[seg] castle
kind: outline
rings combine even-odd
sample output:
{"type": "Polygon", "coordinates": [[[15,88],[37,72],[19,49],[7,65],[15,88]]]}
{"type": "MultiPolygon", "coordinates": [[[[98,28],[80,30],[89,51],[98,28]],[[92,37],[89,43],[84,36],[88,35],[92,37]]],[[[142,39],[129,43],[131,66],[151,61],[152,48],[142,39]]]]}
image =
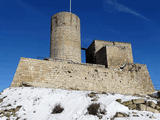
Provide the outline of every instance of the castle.
{"type": "Polygon", "coordinates": [[[122,42],[114,42],[98,40],[94,40],[90,46],[87,49],[83,48],[86,52],[86,63],[81,63],[81,44],[80,25],[80,21],[79,17],[72,13],[68,12],[61,12],[52,16],[51,25],[50,55],[50,59],[41,60],[26,58],[21,58],[13,80],[11,87],[27,86],[42,87],[56,88],[74,90],[86,90],[100,92],[118,93],[125,94],[146,94],[154,92],[154,88],[148,71],[146,65],[142,64],[134,64],[133,60],[131,44],[122,42]]]}

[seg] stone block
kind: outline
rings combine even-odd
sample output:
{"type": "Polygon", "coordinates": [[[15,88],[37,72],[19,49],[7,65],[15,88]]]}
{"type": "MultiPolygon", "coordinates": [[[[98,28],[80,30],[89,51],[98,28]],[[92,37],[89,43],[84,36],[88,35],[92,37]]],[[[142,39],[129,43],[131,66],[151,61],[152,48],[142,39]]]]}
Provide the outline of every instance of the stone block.
{"type": "Polygon", "coordinates": [[[136,107],[136,104],[130,104],[132,105],[128,105],[128,108],[132,110],[136,109],[137,105],[136,107]]]}
{"type": "Polygon", "coordinates": [[[160,110],[160,106],[156,106],[155,110],[156,108],[159,112],[160,110]]]}
{"type": "Polygon", "coordinates": [[[153,101],[149,101],[148,100],[147,105],[153,108],[157,107],[156,106],[156,105],[153,101]]]}
{"type": "Polygon", "coordinates": [[[149,111],[155,113],[159,113],[159,111],[153,108],[149,107],[147,107],[146,111],[149,111]]]}
{"type": "Polygon", "coordinates": [[[143,99],[134,99],[131,101],[135,104],[141,104],[145,103],[145,100],[143,99]]]}
{"type": "Polygon", "coordinates": [[[129,117],[129,115],[125,113],[119,112],[118,111],[114,117],[129,117]]]}
{"type": "Polygon", "coordinates": [[[120,99],[115,100],[120,103],[123,101],[120,99]]]}
{"type": "Polygon", "coordinates": [[[123,105],[128,106],[133,104],[133,102],[131,101],[126,101],[122,103],[123,105]]]}
{"type": "Polygon", "coordinates": [[[137,104],[137,108],[135,109],[142,111],[147,111],[155,113],[159,113],[159,111],[146,105],[142,104],[137,104]]]}
{"type": "Polygon", "coordinates": [[[137,104],[136,107],[136,109],[142,111],[146,111],[147,110],[147,106],[143,104],[137,104]]]}

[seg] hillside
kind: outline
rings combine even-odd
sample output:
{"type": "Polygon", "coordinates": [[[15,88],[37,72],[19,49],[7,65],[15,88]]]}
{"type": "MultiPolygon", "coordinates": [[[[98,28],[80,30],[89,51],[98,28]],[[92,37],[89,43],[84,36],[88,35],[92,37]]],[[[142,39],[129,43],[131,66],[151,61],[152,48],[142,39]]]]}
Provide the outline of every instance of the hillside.
{"type": "Polygon", "coordinates": [[[149,97],[150,96],[145,97],[131,96],[116,94],[106,94],[108,93],[98,94],[93,92],[81,91],[71,91],[56,89],[40,88],[24,87],[19,88],[9,88],[4,90],[0,95],[0,120],[100,120],[98,119],[105,120],[160,120],[159,106],[159,102],[157,102],[157,99],[149,97]],[[147,111],[141,111],[143,110],[149,110],[147,111]]]}

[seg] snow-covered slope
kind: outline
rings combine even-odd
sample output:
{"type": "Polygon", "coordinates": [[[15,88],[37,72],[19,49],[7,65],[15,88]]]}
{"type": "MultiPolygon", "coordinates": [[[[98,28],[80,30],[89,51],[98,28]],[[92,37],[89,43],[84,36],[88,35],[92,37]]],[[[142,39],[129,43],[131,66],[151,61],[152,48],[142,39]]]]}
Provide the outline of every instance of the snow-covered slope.
{"type": "MultiPolygon", "coordinates": [[[[122,101],[127,101],[132,99],[136,99],[139,97],[128,96],[117,94],[92,94],[91,92],[81,91],[72,91],[52,89],[42,88],[38,88],[22,87],[20,88],[10,88],[6,89],[1,93],[0,98],[0,120],[7,120],[7,116],[11,120],[100,120],[98,119],[107,120],[152,120],[152,119],[156,120],[160,120],[160,114],[158,113],[147,112],[145,111],[130,110],[125,106],[116,101],[118,99],[122,99],[122,101]],[[89,106],[95,103],[100,104],[100,108],[99,115],[91,115],[88,110],[89,106]],[[127,114],[129,116],[125,117],[113,118],[114,116],[117,112],[119,112],[127,114]],[[57,105],[58,105],[63,109],[58,113],[54,111],[57,105]]],[[[151,100],[155,102],[157,101],[153,100],[151,100]]]]}

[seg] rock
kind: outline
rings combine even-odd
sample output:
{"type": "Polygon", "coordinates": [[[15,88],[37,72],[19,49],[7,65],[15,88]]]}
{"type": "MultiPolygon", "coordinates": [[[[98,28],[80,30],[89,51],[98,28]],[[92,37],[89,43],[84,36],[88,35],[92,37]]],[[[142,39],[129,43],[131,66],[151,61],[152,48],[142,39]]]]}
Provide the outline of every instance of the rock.
{"type": "Polygon", "coordinates": [[[19,111],[22,106],[18,106],[15,108],[15,112],[19,111]]]}
{"type": "Polygon", "coordinates": [[[125,113],[117,112],[114,117],[129,117],[129,115],[125,113]]]}
{"type": "Polygon", "coordinates": [[[3,102],[3,99],[0,99],[0,103],[3,102]]]}
{"type": "Polygon", "coordinates": [[[148,107],[147,106],[146,111],[149,111],[155,113],[159,113],[159,111],[150,107],[148,107]]]}
{"type": "Polygon", "coordinates": [[[0,110],[0,114],[3,114],[5,112],[2,110],[0,110]]]}
{"type": "Polygon", "coordinates": [[[134,114],[133,117],[139,117],[139,115],[138,114],[134,114]]]}
{"type": "Polygon", "coordinates": [[[142,104],[137,104],[137,108],[135,109],[142,111],[149,111],[155,113],[159,113],[159,111],[146,105],[142,104]]]}
{"type": "Polygon", "coordinates": [[[158,91],[157,94],[157,98],[160,98],[160,91],[158,91]]]}
{"type": "Polygon", "coordinates": [[[131,110],[137,109],[136,108],[136,104],[132,104],[127,106],[129,107],[128,108],[131,110]]]}
{"type": "Polygon", "coordinates": [[[3,115],[9,118],[11,116],[12,115],[8,112],[3,115]]]}
{"type": "Polygon", "coordinates": [[[156,109],[160,111],[160,106],[156,105],[156,109]]]}
{"type": "Polygon", "coordinates": [[[102,94],[107,94],[107,93],[103,91],[102,94]]]}
{"type": "Polygon", "coordinates": [[[98,93],[92,92],[87,95],[91,98],[96,97],[96,94],[98,93]]]}
{"type": "Polygon", "coordinates": [[[136,110],[145,111],[146,111],[147,106],[143,104],[137,104],[136,106],[136,110]]]}
{"type": "Polygon", "coordinates": [[[131,101],[126,101],[122,103],[123,105],[128,106],[133,104],[133,102],[131,101]]]}
{"type": "Polygon", "coordinates": [[[135,104],[141,104],[145,103],[145,100],[143,99],[134,99],[131,101],[135,104]]]}
{"type": "Polygon", "coordinates": [[[149,101],[148,100],[147,105],[153,108],[157,107],[156,106],[156,105],[153,101],[149,101]]]}
{"type": "Polygon", "coordinates": [[[160,106],[160,101],[157,101],[157,105],[160,106]]]}
{"type": "Polygon", "coordinates": [[[98,97],[91,99],[91,101],[98,101],[98,97]]]}
{"type": "Polygon", "coordinates": [[[115,100],[120,103],[123,101],[120,99],[115,100]]]}

